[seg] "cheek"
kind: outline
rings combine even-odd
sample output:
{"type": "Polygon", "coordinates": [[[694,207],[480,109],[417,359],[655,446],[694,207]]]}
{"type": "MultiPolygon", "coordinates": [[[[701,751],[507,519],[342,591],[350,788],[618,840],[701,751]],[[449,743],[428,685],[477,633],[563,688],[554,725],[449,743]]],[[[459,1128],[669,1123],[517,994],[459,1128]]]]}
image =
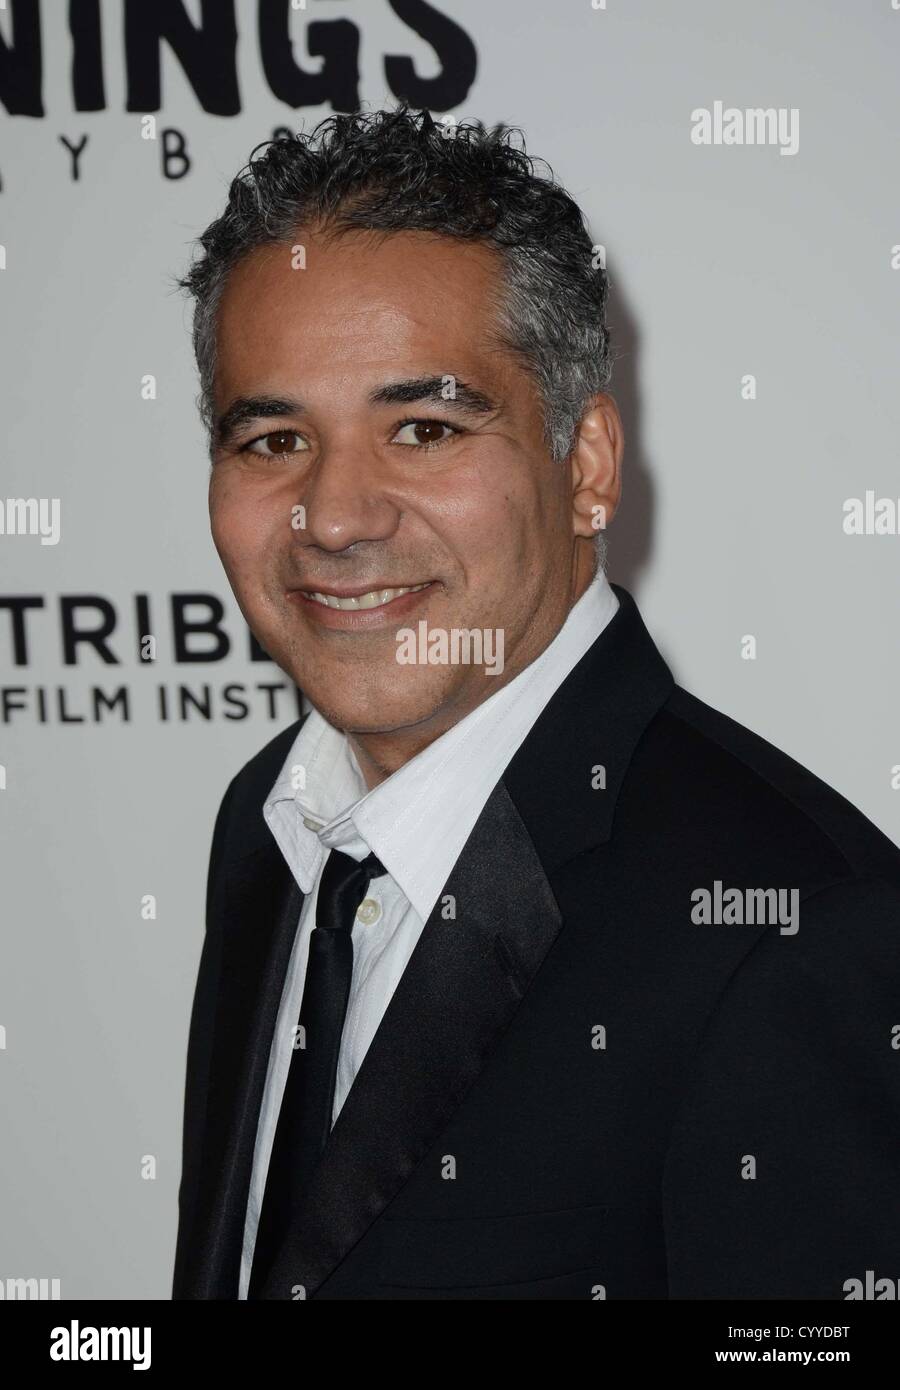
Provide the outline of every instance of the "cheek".
{"type": "Polygon", "coordinates": [[[508,560],[510,553],[517,553],[523,537],[527,535],[537,510],[538,499],[528,478],[523,476],[504,450],[498,450],[496,455],[479,461],[479,465],[454,481],[453,489],[438,500],[431,499],[430,512],[434,527],[442,531],[460,557],[476,557],[487,569],[495,569],[508,560]]]}
{"type": "Polygon", "coordinates": [[[246,524],[242,522],[239,510],[228,505],[220,499],[210,508],[211,530],[215,546],[226,568],[230,572],[240,563],[247,549],[246,524]]]}
{"type": "Polygon", "coordinates": [[[243,490],[224,482],[210,490],[210,518],[212,535],[219,554],[233,565],[253,565],[255,558],[267,553],[272,524],[271,509],[262,506],[246,494],[243,490]]]}
{"type": "Polygon", "coordinates": [[[474,569],[493,583],[498,574],[504,575],[509,583],[518,582],[516,577],[528,564],[528,557],[540,537],[539,515],[535,493],[514,476],[501,485],[495,481],[468,501],[455,527],[461,554],[468,557],[474,569]]]}

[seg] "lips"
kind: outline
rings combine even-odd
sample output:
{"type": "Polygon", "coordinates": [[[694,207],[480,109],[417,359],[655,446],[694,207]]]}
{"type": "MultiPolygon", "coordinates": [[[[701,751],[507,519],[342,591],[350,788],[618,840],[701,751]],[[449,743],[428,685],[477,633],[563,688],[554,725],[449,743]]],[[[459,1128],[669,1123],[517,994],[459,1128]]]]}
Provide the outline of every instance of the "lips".
{"type": "Polygon", "coordinates": [[[370,588],[343,589],[339,591],[306,589],[301,590],[303,597],[326,607],[342,611],[370,610],[385,606],[406,594],[417,592],[429,586],[432,581],[423,581],[416,584],[395,586],[377,586],[370,588]]]}

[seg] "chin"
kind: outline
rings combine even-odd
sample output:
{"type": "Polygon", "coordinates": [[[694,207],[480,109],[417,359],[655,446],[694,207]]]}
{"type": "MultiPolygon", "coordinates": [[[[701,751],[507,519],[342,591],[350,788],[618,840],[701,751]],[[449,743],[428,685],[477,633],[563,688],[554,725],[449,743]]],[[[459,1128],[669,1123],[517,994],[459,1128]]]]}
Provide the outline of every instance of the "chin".
{"type": "Polygon", "coordinates": [[[320,700],[315,692],[298,683],[310,701],[330,724],[348,733],[364,735],[395,732],[420,724],[434,716],[443,704],[441,691],[421,692],[411,699],[412,692],[405,690],[399,698],[396,691],[385,692],[381,697],[376,691],[366,690],[364,699],[337,704],[326,695],[320,700]]]}

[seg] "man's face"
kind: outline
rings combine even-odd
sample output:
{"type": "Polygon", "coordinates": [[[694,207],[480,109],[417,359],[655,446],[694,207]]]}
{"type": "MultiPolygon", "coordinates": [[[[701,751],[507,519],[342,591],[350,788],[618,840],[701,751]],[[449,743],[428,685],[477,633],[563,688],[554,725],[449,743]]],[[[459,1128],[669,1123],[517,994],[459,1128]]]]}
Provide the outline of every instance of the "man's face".
{"type": "Polygon", "coordinates": [[[500,265],[489,247],[408,231],[381,238],[356,232],[330,240],[303,230],[307,268],[293,268],[290,246],[274,245],[251,252],[230,274],[219,309],[215,417],[233,416],[216,448],[210,483],[210,509],[214,541],[246,620],[265,649],[332,724],[351,733],[408,733],[423,747],[533,660],[565,621],[590,541],[574,541],[571,468],[551,460],[543,444],[541,403],[532,376],[493,340],[492,299],[499,287],[500,265]],[[503,629],[503,673],[491,676],[483,666],[398,663],[398,631],[423,621],[433,629],[503,629]],[[375,590],[365,606],[346,611],[313,599],[310,594],[355,595],[375,590]],[[437,378],[437,392],[404,384],[437,378]],[[418,591],[395,597],[382,591],[412,585],[418,591]]]}

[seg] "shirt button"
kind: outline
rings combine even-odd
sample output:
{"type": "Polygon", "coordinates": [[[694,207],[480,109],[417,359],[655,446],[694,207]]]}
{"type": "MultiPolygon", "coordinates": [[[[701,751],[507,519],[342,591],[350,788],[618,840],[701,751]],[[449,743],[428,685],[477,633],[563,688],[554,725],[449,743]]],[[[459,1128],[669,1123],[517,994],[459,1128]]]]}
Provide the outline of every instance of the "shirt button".
{"type": "Polygon", "coordinates": [[[379,903],[375,900],[371,898],[367,898],[360,904],[356,914],[357,919],[364,925],[370,925],[376,922],[381,914],[381,908],[379,903]]]}

